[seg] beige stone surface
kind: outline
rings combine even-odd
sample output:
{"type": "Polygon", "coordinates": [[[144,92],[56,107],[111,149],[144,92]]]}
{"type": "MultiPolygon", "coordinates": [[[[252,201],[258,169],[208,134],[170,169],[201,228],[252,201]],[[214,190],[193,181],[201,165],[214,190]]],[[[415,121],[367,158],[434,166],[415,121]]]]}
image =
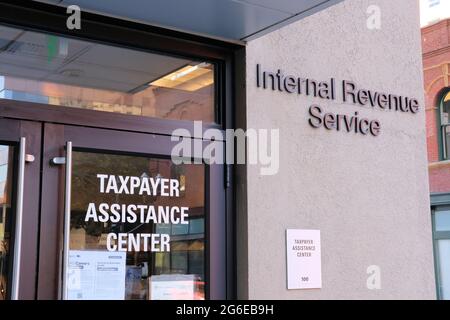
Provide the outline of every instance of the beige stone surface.
{"type": "Polygon", "coordinates": [[[246,250],[238,250],[238,298],[258,299],[435,299],[435,290],[425,137],[419,20],[419,7],[415,0],[346,0],[341,3],[248,43],[246,55],[246,74],[247,128],[280,128],[280,172],[273,176],[261,176],[258,166],[248,166],[247,171],[247,216],[239,216],[238,223],[248,223],[247,235],[240,229],[238,244],[246,250]],[[335,77],[338,81],[346,79],[356,82],[362,88],[415,97],[420,101],[420,112],[416,114],[383,111],[351,104],[343,104],[340,90],[336,101],[331,102],[313,97],[261,89],[256,86],[256,63],[262,64],[264,70],[275,71],[279,68],[289,74],[323,80],[335,77]],[[286,290],[286,263],[285,232],[287,228],[320,229],[322,237],[322,270],[323,288],[311,290],[286,290]],[[350,114],[356,111],[370,119],[379,119],[382,127],[381,135],[377,137],[359,135],[311,128],[308,123],[308,107],[315,102],[324,109],[333,113],[350,114]],[[381,267],[381,290],[369,290],[366,285],[367,269],[371,264],[381,267]],[[381,30],[369,30],[366,26],[368,6],[373,4],[379,6],[381,14],[381,30]]]}

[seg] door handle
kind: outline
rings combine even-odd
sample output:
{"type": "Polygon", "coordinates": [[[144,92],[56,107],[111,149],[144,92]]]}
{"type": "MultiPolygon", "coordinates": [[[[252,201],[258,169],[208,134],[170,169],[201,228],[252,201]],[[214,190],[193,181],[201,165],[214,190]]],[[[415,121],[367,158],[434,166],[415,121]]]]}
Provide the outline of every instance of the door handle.
{"type": "Polygon", "coordinates": [[[28,163],[33,163],[35,160],[35,156],[30,154],[26,154],[25,157],[25,162],[28,163]]]}
{"type": "Polygon", "coordinates": [[[65,166],[65,191],[64,214],[64,223],[63,240],[64,238],[63,247],[63,268],[62,277],[63,275],[62,284],[62,296],[63,300],[67,300],[68,296],[67,287],[68,263],[69,254],[70,234],[70,227],[71,205],[71,190],[72,168],[72,142],[68,141],[66,144],[66,156],[64,160],[65,166]]]}
{"type": "Polygon", "coordinates": [[[23,207],[24,185],[24,175],[26,159],[26,138],[21,136],[19,147],[19,155],[18,178],[17,187],[16,210],[15,232],[14,239],[13,271],[12,279],[11,294],[11,300],[18,300],[19,298],[20,267],[21,259],[21,252],[22,230],[23,207]]]}

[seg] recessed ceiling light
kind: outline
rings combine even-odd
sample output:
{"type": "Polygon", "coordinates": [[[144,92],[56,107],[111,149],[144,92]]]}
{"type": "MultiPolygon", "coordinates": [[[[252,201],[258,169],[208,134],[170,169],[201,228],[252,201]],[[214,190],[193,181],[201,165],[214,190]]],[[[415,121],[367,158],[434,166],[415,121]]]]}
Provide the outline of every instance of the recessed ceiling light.
{"type": "Polygon", "coordinates": [[[207,86],[213,84],[214,80],[214,75],[213,71],[208,63],[202,63],[195,65],[189,65],[185,66],[151,82],[150,85],[159,87],[170,88],[178,89],[188,91],[195,91],[207,86]]]}

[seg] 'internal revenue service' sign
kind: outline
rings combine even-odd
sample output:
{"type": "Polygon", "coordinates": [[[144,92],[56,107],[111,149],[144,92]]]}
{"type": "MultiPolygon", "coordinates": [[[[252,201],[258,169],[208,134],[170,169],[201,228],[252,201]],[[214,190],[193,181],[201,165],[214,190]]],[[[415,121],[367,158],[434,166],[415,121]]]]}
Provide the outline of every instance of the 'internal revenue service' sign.
{"type": "Polygon", "coordinates": [[[322,287],[321,270],[321,257],[320,234],[320,230],[300,230],[288,229],[286,233],[287,259],[287,285],[288,289],[313,289],[322,287]]]}

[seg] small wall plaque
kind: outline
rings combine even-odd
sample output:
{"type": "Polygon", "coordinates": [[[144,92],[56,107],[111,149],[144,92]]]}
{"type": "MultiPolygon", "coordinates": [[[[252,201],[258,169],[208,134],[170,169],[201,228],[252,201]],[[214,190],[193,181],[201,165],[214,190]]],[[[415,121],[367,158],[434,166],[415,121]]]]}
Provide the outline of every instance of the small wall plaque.
{"type": "Polygon", "coordinates": [[[320,230],[287,229],[286,234],[287,264],[287,285],[288,289],[316,289],[322,287],[321,268],[321,255],[320,230]]]}

